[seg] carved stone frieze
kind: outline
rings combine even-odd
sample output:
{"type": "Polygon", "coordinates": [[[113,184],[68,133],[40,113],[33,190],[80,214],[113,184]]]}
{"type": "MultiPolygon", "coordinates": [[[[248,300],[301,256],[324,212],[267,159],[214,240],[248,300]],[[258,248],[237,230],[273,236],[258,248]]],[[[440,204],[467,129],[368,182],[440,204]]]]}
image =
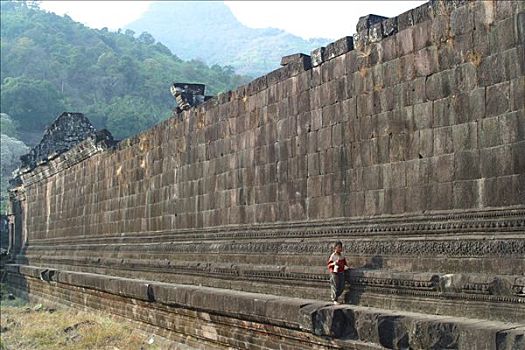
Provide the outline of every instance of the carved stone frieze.
{"type": "MultiPolygon", "coordinates": [[[[458,240],[454,238],[445,239],[428,239],[424,238],[408,240],[391,239],[363,240],[346,239],[342,236],[337,236],[347,246],[345,250],[348,255],[368,256],[372,255],[387,256],[401,255],[406,256],[430,256],[445,255],[449,257],[482,257],[525,256],[525,239],[520,238],[508,239],[497,239],[489,240],[482,238],[463,240],[458,240]]],[[[165,252],[174,253],[193,253],[204,252],[208,254],[241,253],[250,253],[255,254],[259,253],[288,254],[325,254],[329,249],[330,242],[321,242],[315,241],[311,242],[297,241],[293,242],[273,241],[254,241],[241,242],[202,242],[198,244],[169,242],[151,244],[147,244],[147,250],[153,254],[165,252]]],[[[64,252],[69,251],[112,251],[119,247],[119,252],[139,252],[144,250],[145,244],[123,244],[103,245],[87,244],[74,246],[68,245],[54,246],[51,250],[64,252]]],[[[28,249],[29,253],[33,251],[49,251],[50,247],[43,245],[33,245],[28,249]]]]}
{"type": "MultiPolygon", "coordinates": [[[[435,237],[448,234],[465,235],[472,233],[481,234],[486,233],[494,235],[517,232],[525,232],[525,208],[474,212],[457,212],[429,214],[422,216],[407,215],[400,217],[386,217],[374,219],[340,220],[328,220],[323,222],[280,224],[267,225],[259,227],[222,227],[210,229],[181,230],[169,232],[156,232],[149,235],[143,232],[138,234],[122,234],[114,237],[110,236],[95,236],[75,237],[75,243],[88,242],[98,243],[102,240],[106,243],[127,241],[132,242],[139,242],[166,241],[168,237],[174,242],[181,240],[212,240],[229,239],[233,240],[264,239],[321,238],[325,237],[352,238],[372,237],[385,235],[399,237],[431,234],[435,237]]],[[[42,245],[47,243],[55,245],[62,243],[70,244],[70,238],[61,237],[52,239],[34,239],[30,243],[42,245]]]]}

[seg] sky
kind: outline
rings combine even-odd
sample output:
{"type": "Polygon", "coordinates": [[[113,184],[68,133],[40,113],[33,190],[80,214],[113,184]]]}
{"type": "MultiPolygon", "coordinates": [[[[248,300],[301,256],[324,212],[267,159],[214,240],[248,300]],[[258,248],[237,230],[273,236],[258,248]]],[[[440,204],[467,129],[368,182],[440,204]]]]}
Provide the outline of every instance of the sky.
{"type": "MultiPolygon", "coordinates": [[[[255,28],[273,27],[281,29],[306,39],[314,37],[322,37],[335,39],[354,34],[358,18],[371,13],[388,17],[395,16],[407,10],[418,6],[426,1],[224,1],[240,22],[247,26],[255,28]]],[[[120,28],[140,17],[145,12],[152,1],[71,1],[41,1],[41,8],[54,12],[60,15],[66,14],[74,20],[93,28],[107,27],[112,30],[120,28]]]]}

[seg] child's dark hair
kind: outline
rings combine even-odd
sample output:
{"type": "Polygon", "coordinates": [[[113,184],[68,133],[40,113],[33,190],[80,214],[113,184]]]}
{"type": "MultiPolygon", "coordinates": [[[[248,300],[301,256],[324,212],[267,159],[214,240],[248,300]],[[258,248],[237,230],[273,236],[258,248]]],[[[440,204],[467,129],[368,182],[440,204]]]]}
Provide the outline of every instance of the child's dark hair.
{"type": "Polygon", "coordinates": [[[341,246],[342,248],[343,244],[341,241],[336,241],[334,244],[333,248],[335,249],[337,246],[341,246]]]}

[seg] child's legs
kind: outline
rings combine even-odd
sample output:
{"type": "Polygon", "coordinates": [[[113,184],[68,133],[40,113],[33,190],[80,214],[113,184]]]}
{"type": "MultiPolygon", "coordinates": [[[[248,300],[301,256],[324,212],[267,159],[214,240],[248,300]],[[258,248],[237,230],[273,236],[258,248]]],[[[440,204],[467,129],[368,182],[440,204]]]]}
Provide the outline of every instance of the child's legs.
{"type": "Polygon", "coordinates": [[[337,273],[336,276],[336,298],[337,298],[343,293],[345,285],[345,274],[343,273],[337,273]]]}
{"type": "Polygon", "coordinates": [[[336,301],[338,297],[339,296],[337,292],[338,290],[338,281],[337,274],[335,273],[330,273],[330,281],[331,297],[332,301],[336,301]]]}

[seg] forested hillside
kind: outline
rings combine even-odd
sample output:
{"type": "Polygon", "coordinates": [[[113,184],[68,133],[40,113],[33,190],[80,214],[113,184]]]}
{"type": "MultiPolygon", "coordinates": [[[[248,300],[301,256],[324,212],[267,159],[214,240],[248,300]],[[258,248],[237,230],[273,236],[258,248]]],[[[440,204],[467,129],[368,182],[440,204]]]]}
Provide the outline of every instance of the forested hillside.
{"type": "Polygon", "coordinates": [[[130,30],[115,32],[91,29],[68,18],[45,12],[32,3],[1,1],[1,112],[8,114],[16,125],[19,137],[26,143],[31,144],[38,142],[46,125],[64,110],[83,112],[99,128],[108,128],[117,139],[130,136],[169,116],[174,101],[169,92],[169,86],[173,81],[206,83],[208,95],[234,88],[248,79],[234,74],[231,67],[208,66],[198,61],[183,61],[148,33],[136,34],[130,30]]]}
{"type": "Polygon", "coordinates": [[[183,59],[199,59],[209,64],[232,65],[238,73],[247,74],[255,77],[269,72],[279,67],[281,57],[286,55],[300,52],[307,53],[316,48],[325,45],[334,40],[326,39],[316,39],[306,40],[276,28],[249,28],[237,20],[229,8],[221,1],[158,1],[151,4],[148,10],[137,20],[125,26],[138,32],[148,31],[183,59]]]}

